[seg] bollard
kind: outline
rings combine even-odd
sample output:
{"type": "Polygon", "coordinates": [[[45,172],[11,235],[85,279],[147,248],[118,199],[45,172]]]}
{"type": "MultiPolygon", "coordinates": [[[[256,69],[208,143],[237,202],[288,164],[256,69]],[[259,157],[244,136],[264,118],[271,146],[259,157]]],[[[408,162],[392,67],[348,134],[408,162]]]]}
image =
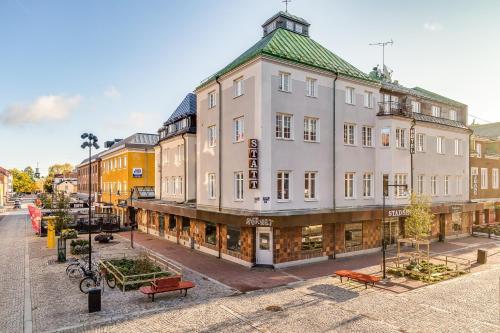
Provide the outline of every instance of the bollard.
{"type": "Polygon", "coordinates": [[[487,250],[479,249],[478,248],[477,255],[477,263],[480,264],[486,264],[487,262],[487,258],[488,254],[487,250]]]}

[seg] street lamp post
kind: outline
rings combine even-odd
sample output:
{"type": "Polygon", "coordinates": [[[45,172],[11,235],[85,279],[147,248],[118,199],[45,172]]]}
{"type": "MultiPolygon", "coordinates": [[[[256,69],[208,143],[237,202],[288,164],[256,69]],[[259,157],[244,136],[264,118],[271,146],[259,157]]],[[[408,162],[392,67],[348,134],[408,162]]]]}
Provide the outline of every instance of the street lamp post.
{"type": "MultiPolygon", "coordinates": [[[[130,236],[131,242],[131,248],[134,248],[133,231],[133,230],[135,223],[135,210],[133,216],[134,217],[134,221],[131,220],[130,227],[131,225],[131,232],[130,236]]],[[[133,188],[131,188],[130,191],[130,205],[132,210],[134,210],[132,203],[133,197],[133,188]]],[[[130,217],[130,214],[129,215],[130,217]]]]}
{"type": "Polygon", "coordinates": [[[386,279],[386,251],[387,245],[385,235],[385,208],[386,190],[386,186],[387,188],[387,194],[389,193],[388,188],[390,187],[394,187],[396,188],[401,187],[405,189],[405,190],[409,189],[407,184],[384,184],[383,187],[383,192],[382,213],[382,244],[383,266],[383,279],[386,279]]]}
{"type": "Polygon", "coordinates": [[[84,141],[81,146],[82,149],[89,148],[89,165],[88,184],[89,188],[88,207],[88,213],[89,217],[88,226],[88,230],[89,252],[89,270],[93,269],[92,268],[92,263],[91,254],[92,250],[91,243],[91,191],[92,184],[91,179],[91,153],[92,147],[99,150],[99,145],[97,144],[98,140],[97,136],[96,136],[91,133],[85,133],[80,136],[84,141]]]}

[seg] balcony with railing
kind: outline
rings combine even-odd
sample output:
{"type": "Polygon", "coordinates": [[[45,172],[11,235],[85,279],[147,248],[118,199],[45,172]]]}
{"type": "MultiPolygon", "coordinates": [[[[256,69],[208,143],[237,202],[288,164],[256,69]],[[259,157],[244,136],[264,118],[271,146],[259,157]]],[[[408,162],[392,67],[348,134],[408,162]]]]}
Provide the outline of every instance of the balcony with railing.
{"type": "Polygon", "coordinates": [[[377,115],[379,116],[386,115],[395,115],[408,116],[412,113],[412,109],[410,104],[393,101],[390,101],[386,102],[380,102],[378,103],[379,107],[379,111],[377,115]]]}

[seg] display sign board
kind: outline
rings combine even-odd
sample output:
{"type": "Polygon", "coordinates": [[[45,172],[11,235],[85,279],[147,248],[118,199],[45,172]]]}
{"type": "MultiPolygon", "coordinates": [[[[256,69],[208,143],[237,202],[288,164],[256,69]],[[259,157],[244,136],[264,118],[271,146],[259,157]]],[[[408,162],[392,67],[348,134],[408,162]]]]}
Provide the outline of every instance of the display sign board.
{"type": "Polygon", "coordinates": [[[386,216],[389,217],[404,217],[409,216],[409,210],[405,209],[391,209],[386,211],[386,216]]]}
{"type": "Polygon", "coordinates": [[[251,226],[255,226],[272,227],[274,221],[273,220],[269,218],[253,217],[247,217],[246,220],[246,225],[251,226]]]}
{"type": "Polygon", "coordinates": [[[259,173],[258,152],[259,154],[258,148],[259,148],[257,139],[249,139],[248,155],[249,161],[249,189],[258,189],[259,183],[259,173]]]}
{"type": "Polygon", "coordinates": [[[410,131],[410,154],[415,154],[415,128],[411,128],[410,131]]]}
{"type": "Polygon", "coordinates": [[[463,210],[463,206],[459,205],[451,205],[450,208],[451,213],[461,213],[463,210]]]}
{"type": "Polygon", "coordinates": [[[133,178],[142,178],[143,173],[142,168],[133,168],[132,170],[132,174],[133,178]]]}

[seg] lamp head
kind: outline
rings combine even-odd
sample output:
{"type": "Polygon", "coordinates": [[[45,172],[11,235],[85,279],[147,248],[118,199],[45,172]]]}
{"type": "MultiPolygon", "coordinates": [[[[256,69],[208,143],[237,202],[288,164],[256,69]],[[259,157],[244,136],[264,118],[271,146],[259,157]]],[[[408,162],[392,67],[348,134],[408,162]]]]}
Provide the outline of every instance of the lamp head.
{"type": "Polygon", "coordinates": [[[89,136],[88,133],[85,133],[81,135],[81,139],[85,139],[89,136]]]}
{"type": "Polygon", "coordinates": [[[95,142],[94,141],[93,146],[95,149],[99,149],[101,147],[95,142]]]}

